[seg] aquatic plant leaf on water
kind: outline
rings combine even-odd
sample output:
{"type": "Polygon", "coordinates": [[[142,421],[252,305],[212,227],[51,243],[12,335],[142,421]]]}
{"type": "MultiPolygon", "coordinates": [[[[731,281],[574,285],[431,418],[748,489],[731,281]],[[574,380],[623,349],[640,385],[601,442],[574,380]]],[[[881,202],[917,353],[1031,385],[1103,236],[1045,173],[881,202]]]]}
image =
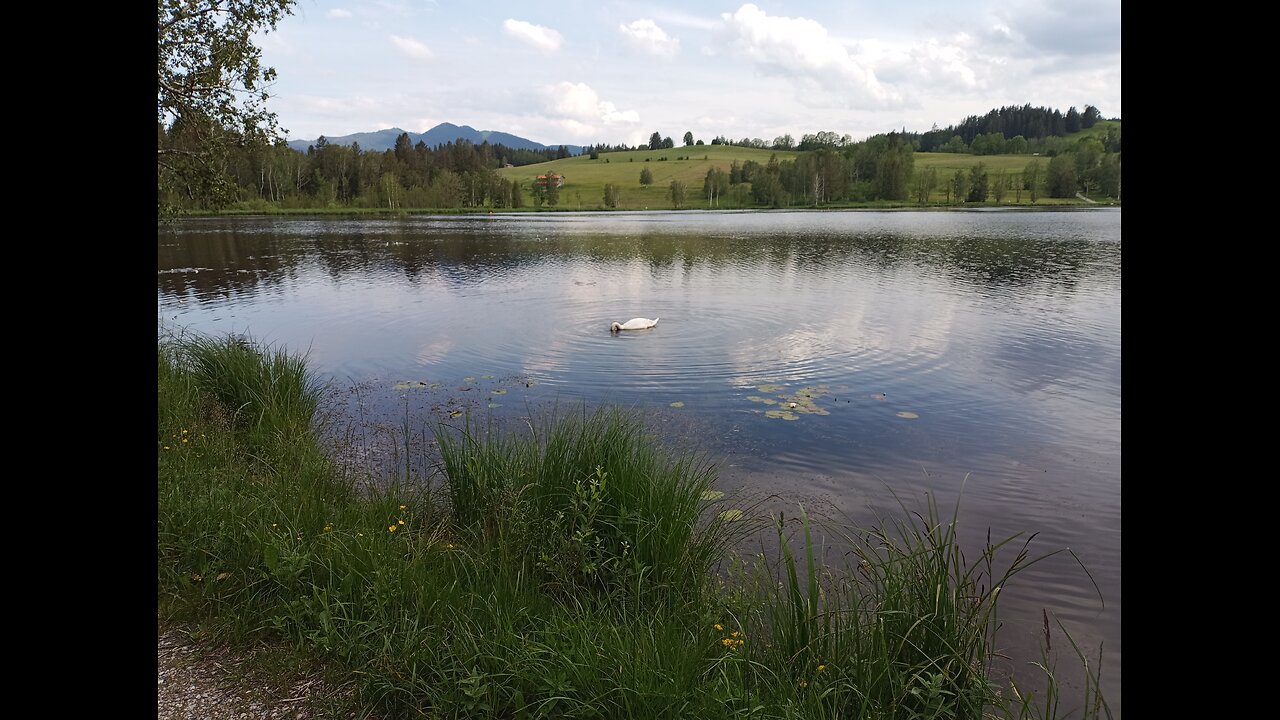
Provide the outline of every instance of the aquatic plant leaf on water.
{"type": "Polygon", "coordinates": [[[684,407],[685,403],[682,401],[678,401],[670,403],[670,407],[677,408],[684,407]]]}
{"type": "Polygon", "coordinates": [[[754,396],[747,396],[747,400],[754,402],[764,403],[770,405],[777,404],[778,401],[771,398],[766,398],[758,396],[752,395],[754,396]]]}
{"type": "Polygon", "coordinates": [[[463,378],[464,382],[473,382],[477,379],[476,378],[475,376],[468,376],[463,378]]]}
{"type": "Polygon", "coordinates": [[[491,394],[498,395],[502,395],[507,393],[506,389],[499,388],[497,389],[491,390],[491,394]]]}
{"type": "Polygon", "coordinates": [[[775,393],[782,390],[785,386],[777,384],[763,384],[756,387],[759,391],[767,393],[775,393]]]}
{"type": "Polygon", "coordinates": [[[872,393],[870,396],[871,399],[882,401],[887,399],[887,395],[882,392],[878,393],[872,393]]]}
{"type": "Polygon", "coordinates": [[[825,385],[816,385],[802,388],[790,395],[779,395],[784,406],[796,413],[806,414],[829,415],[829,411],[816,405],[816,400],[829,394],[829,387],[825,385]]]}
{"type": "Polygon", "coordinates": [[[787,410],[769,410],[765,412],[766,417],[788,420],[798,420],[800,416],[787,410]]]}
{"type": "Polygon", "coordinates": [[[489,374],[484,375],[480,376],[483,379],[492,379],[496,376],[489,374]]]}
{"type": "Polygon", "coordinates": [[[492,409],[501,407],[501,405],[502,404],[490,402],[492,403],[488,403],[488,408],[492,409]]]}
{"type": "Polygon", "coordinates": [[[395,384],[393,387],[394,390],[401,391],[412,389],[430,387],[439,387],[435,384],[429,385],[422,381],[404,381],[395,384]]]}
{"type": "Polygon", "coordinates": [[[713,501],[722,498],[726,494],[722,491],[716,490],[708,490],[701,493],[701,500],[706,501],[713,501]]]}
{"type": "Polygon", "coordinates": [[[462,415],[464,413],[460,410],[454,410],[449,413],[450,418],[451,417],[458,417],[462,415]]]}
{"type": "Polygon", "coordinates": [[[728,522],[735,521],[741,519],[744,515],[743,511],[736,509],[729,509],[718,514],[720,518],[728,522]]]}
{"type": "Polygon", "coordinates": [[[903,418],[910,419],[916,419],[920,416],[914,412],[906,411],[900,411],[896,413],[896,416],[903,418]]]}

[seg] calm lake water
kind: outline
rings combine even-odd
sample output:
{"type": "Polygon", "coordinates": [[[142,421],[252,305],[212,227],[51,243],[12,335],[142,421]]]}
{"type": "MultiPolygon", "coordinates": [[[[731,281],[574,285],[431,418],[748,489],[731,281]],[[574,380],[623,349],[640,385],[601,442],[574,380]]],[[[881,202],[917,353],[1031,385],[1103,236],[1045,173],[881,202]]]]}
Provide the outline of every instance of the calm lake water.
{"type": "MultiPolygon", "coordinates": [[[[796,503],[866,522],[874,512],[900,515],[895,494],[914,510],[933,492],[946,513],[959,501],[960,533],[975,548],[987,538],[1034,532],[1033,553],[1070,548],[1089,572],[1064,551],[1018,574],[1000,600],[1005,624],[998,637],[1020,676],[1038,655],[1044,610],[1060,620],[1095,663],[1101,645],[1104,692],[1118,718],[1121,698],[1121,210],[1109,208],[1060,211],[632,213],[406,217],[379,220],[246,218],[187,220],[158,228],[158,313],[161,326],[217,335],[234,333],[309,355],[311,369],[349,391],[349,411],[365,419],[427,427],[454,411],[508,418],[551,406],[615,403],[642,410],[672,442],[694,444],[718,464],[721,489],[744,498],[775,492],[774,505],[794,511],[796,503]],[[654,329],[611,335],[608,324],[638,316],[661,319],[654,329]]],[[[1074,661],[1055,625],[1053,652],[1062,670],[1074,661]]],[[[1067,690],[1063,709],[1076,706],[1079,694],[1067,690]]]]}

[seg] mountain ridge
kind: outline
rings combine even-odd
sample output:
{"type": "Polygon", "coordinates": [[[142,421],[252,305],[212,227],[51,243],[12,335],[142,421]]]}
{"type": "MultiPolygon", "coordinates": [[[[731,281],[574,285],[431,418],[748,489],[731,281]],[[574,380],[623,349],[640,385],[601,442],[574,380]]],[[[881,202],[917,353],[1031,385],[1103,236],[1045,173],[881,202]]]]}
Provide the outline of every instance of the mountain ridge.
{"type": "MultiPolygon", "coordinates": [[[[468,126],[444,122],[422,133],[409,132],[400,128],[388,128],[375,131],[354,133],[342,136],[323,136],[329,145],[348,145],[357,142],[362,150],[380,152],[393,149],[397,138],[406,132],[413,146],[421,141],[431,148],[464,139],[478,145],[488,141],[491,145],[501,144],[514,149],[537,150],[558,149],[561,144],[547,145],[508,133],[490,130],[480,131],[468,126]]],[[[288,146],[303,153],[320,139],[297,139],[288,141],[288,146]]],[[[583,146],[565,144],[566,149],[573,155],[581,154],[583,146]]]]}

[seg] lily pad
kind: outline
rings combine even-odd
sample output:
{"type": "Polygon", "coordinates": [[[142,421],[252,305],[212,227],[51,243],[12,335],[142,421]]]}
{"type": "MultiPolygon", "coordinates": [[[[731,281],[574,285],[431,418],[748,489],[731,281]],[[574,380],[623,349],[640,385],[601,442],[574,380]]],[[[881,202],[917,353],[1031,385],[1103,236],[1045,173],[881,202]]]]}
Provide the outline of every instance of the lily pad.
{"type": "Polygon", "coordinates": [[[722,491],[716,490],[706,490],[701,495],[701,500],[706,501],[713,501],[722,498],[726,494],[722,491]]]}
{"type": "Polygon", "coordinates": [[[397,383],[393,386],[393,389],[399,391],[428,387],[428,384],[422,381],[405,381],[397,383]]]}
{"type": "Polygon", "coordinates": [[[451,417],[458,417],[462,415],[464,413],[460,410],[454,410],[449,413],[450,418],[451,417]]]}
{"type": "Polygon", "coordinates": [[[496,376],[489,374],[484,375],[480,376],[483,379],[492,379],[496,376]]]}
{"type": "Polygon", "coordinates": [[[899,417],[909,419],[916,419],[920,416],[914,412],[906,411],[900,411],[895,414],[899,417]]]}
{"type": "Polygon", "coordinates": [[[754,402],[757,402],[769,405],[777,404],[778,401],[771,398],[766,398],[758,396],[747,396],[747,400],[754,402]]]}
{"type": "Polygon", "coordinates": [[[878,393],[872,393],[870,396],[871,399],[881,401],[886,400],[887,398],[886,394],[882,392],[878,393]]]}
{"type": "Polygon", "coordinates": [[[492,403],[488,403],[488,408],[492,409],[501,407],[501,405],[502,404],[490,402],[492,403]]]}
{"type": "Polygon", "coordinates": [[[473,382],[477,379],[473,376],[468,376],[463,378],[464,382],[473,382]]]}
{"type": "Polygon", "coordinates": [[[782,390],[785,386],[777,384],[763,384],[757,387],[757,389],[766,393],[775,393],[782,390]]]}
{"type": "Polygon", "coordinates": [[[828,394],[830,388],[826,385],[816,385],[799,389],[794,395],[780,395],[783,405],[788,409],[800,414],[830,415],[829,411],[817,405],[816,400],[828,394]]]}
{"type": "Polygon", "coordinates": [[[681,401],[678,401],[670,403],[670,407],[677,408],[684,407],[685,403],[681,401]]]}
{"type": "Polygon", "coordinates": [[[502,395],[507,393],[506,389],[499,388],[497,389],[491,390],[491,394],[498,395],[502,395]]]}
{"type": "Polygon", "coordinates": [[[770,410],[765,412],[766,417],[788,420],[799,420],[799,415],[786,410],[770,410]]]}
{"type": "Polygon", "coordinates": [[[718,514],[720,518],[728,522],[735,521],[741,519],[744,515],[743,511],[736,509],[729,509],[718,514]]]}

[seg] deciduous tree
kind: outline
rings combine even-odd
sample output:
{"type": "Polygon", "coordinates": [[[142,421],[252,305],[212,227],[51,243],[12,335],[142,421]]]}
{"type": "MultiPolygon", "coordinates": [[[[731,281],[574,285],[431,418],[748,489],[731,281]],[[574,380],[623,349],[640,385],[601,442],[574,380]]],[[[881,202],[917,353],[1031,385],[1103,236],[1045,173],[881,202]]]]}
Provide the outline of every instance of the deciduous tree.
{"type": "Polygon", "coordinates": [[[210,207],[219,207],[229,202],[235,189],[227,177],[225,166],[231,147],[251,145],[271,145],[282,133],[275,114],[267,110],[268,88],[277,73],[261,64],[261,50],[252,42],[256,34],[273,31],[280,20],[292,13],[293,0],[157,0],[157,118],[160,126],[172,130],[160,133],[157,151],[158,213],[169,214],[175,209],[166,199],[174,194],[210,207]]]}
{"type": "Polygon", "coordinates": [[[1023,177],[1025,187],[1029,190],[1030,199],[1033,204],[1037,201],[1040,195],[1041,179],[1041,165],[1039,161],[1033,161],[1028,164],[1024,170],[1023,177]]]}
{"type": "Polygon", "coordinates": [[[970,168],[969,179],[969,188],[967,199],[970,202],[985,202],[989,192],[989,177],[984,164],[980,162],[970,168]]]}
{"type": "Polygon", "coordinates": [[[686,195],[686,184],[677,180],[672,180],[670,185],[668,194],[672,202],[673,208],[679,209],[684,206],[686,195]]]}
{"type": "Polygon", "coordinates": [[[951,181],[950,186],[955,202],[960,203],[964,202],[968,194],[969,186],[969,181],[965,171],[961,169],[957,169],[951,181]]]}
{"type": "Polygon", "coordinates": [[[1049,196],[1056,198],[1072,198],[1078,191],[1078,186],[1075,160],[1072,152],[1064,155],[1059,155],[1050,159],[1046,175],[1046,183],[1049,196]]]}

